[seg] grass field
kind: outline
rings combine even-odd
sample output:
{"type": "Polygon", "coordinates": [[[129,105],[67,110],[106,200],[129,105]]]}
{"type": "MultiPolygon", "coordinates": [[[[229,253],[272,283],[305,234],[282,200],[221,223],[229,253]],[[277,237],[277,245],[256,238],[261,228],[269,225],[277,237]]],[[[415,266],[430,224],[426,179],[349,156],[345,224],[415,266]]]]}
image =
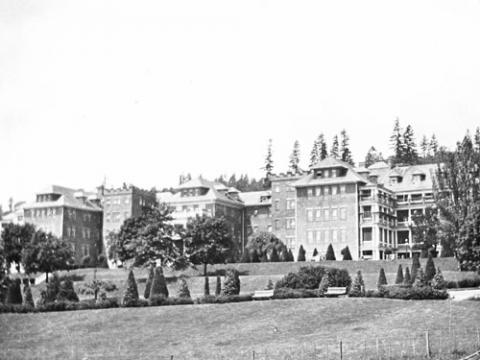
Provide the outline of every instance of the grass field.
{"type": "Polygon", "coordinates": [[[252,359],[254,350],[256,359],[339,359],[339,341],[342,340],[344,359],[377,359],[378,354],[384,358],[403,359],[423,357],[425,349],[425,330],[429,330],[433,359],[453,359],[452,350],[459,349],[457,353],[472,352],[477,345],[476,330],[480,323],[480,303],[472,301],[459,302],[439,301],[405,301],[381,299],[318,298],[314,299],[283,300],[212,305],[197,305],[144,308],[132,308],[29,314],[0,314],[0,359],[97,359],[101,358],[122,359],[171,359],[172,354],[177,359],[252,359]]]}

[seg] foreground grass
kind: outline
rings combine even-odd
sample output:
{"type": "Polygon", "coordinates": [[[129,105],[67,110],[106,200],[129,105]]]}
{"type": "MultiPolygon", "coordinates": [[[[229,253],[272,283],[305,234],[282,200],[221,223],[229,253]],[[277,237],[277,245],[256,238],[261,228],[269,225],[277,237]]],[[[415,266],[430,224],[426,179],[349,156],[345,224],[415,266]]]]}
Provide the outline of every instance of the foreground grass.
{"type": "Polygon", "coordinates": [[[339,340],[343,343],[344,359],[357,359],[378,358],[379,354],[386,357],[404,359],[422,356],[425,346],[424,331],[428,329],[434,358],[453,359],[451,350],[473,351],[476,346],[476,330],[480,323],[480,308],[478,302],[470,301],[452,303],[448,301],[404,301],[381,299],[318,298],[314,299],[284,300],[213,305],[201,305],[143,308],[130,308],[34,314],[0,314],[0,358],[11,359],[55,358],[94,359],[102,358],[129,359],[171,359],[171,354],[177,359],[252,359],[255,350],[257,359],[338,359],[339,340]]]}

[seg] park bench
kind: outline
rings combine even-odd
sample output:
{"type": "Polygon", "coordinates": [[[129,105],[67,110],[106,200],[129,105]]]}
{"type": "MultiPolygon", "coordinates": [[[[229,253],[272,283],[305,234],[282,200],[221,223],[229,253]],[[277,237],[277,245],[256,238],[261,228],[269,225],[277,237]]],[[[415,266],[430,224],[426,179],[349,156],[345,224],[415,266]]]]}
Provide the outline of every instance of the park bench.
{"type": "Polygon", "coordinates": [[[324,294],[327,296],[335,296],[346,295],[347,292],[347,288],[345,287],[328,287],[327,290],[328,291],[324,294]]]}
{"type": "Polygon", "coordinates": [[[252,295],[252,299],[270,299],[272,298],[274,294],[274,290],[272,289],[270,290],[259,290],[255,291],[253,297],[252,295]]]}

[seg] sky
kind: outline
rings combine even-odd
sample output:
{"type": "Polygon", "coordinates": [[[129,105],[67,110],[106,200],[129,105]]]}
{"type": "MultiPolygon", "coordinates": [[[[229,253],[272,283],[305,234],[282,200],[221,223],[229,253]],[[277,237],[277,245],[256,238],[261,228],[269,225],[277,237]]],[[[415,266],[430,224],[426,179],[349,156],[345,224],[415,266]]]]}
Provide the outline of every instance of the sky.
{"type": "Polygon", "coordinates": [[[403,126],[412,124],[417,139],[435,133],[440,143],[449,147],[480,124],[480,0],[322,1],[218,0],[132,1],[118,0],[0,0],[0,203],[5,211],[10,197],[16,201],[33,199],[34,193],[49,183],[75,188],[93,189],[106,179],[107,185],[119,186],[124,182],[147,188],[176,186],[181,172],[211,178],[221,174],[244,173],[256,177],[261,177],[268,139],[272,138],[275,172],[285,172],[294,141],[299,140],[303,167],[307,167],[312,143],[319,133],[324,133],[330,146],[332,137],[343,129],[349,134],[355,162],[361,161],[372,144],[386,155],[390,153],[388,140],[397,116],[403,126]]]}

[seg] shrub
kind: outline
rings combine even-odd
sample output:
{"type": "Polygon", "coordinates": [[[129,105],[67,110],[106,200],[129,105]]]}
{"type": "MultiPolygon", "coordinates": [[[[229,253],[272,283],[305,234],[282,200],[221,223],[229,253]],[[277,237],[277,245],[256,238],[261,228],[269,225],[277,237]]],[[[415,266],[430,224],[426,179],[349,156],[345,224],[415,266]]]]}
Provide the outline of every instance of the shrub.
{"type": "Polygon", "coordinates": [[[149,297],[160,295],[166,298],[168,298],[169,295],[165,279],[163,272],[163,269],[160,267],[156,267],[154,270],[154,275],[153,280],[151,285],[149,297]]]}
{"type": "Polygon", "coordinates": [[[54,302],[57,298],[58,293],[60,289],[60,280],[57,274],[58,273],[53,273],[53,274],[50,278],[46,286],[45,293],[45,297],[44,302],[47,303],[54,302]]]}
{"type": "Polygon", "coordinates": [[[423,270],[420,268],[419,268],[416,274],[416,276],[413,282],[413,286],[416,287],[425,287],[427,284],[423,270]]]}
{"type": "Polygon", "coordinates": [[[127,303],[122,303],[121,307],[145,307],[149,306],[149,301],[152,299],[150,298],[149,300],[143,299],[138,298],[135,300],[131,301],[127,303]]]}
{"type": "Polygon", "coordinates": [[[108,263],[107,259],[105,255],[101,254],[98,258],[97,266],[103,268],[108,268],[108,263]]]}
{"type": "Polygon", "coordinates": [[[405,273],[403,284],[406,285],[411,285],[412,281],[410,274],[409,268],[407,267],[406,266],[405,273]]]}
{"type": "Polygon", "coordinates": [[[215,294],[216,296],[220,296],[221,294],[221,280],[220,276],[217,275],[216,280],[216,287],[215,294]]]}
{"type": "Polygon", "coordinates": [[[21,279],[17,278],[10,281],[9,281],[6,299],[6,304],[22,304],[23,302],[21,291],[21,279]]]}
{"type": "Polygon", "coordinates": [[[57,301],[67,301],[78,302],[79,300],[77,295],[74,289],[73,281],[70,279],[65,279],[60,282],[59,289],[56,298],[57,301]]]}
{"type": "Polygon", "coordinates": [[[439,267],[431,282],[431,284],[432,288],[438,290],[442,290],[446,288],[447,286],[447,284],[440,270],[440,268],[439,267]]]}
{"type": "Polygon", "coordinates": [[[403,284],[404,280],[402,265],[400,264],[399,264],[396,277],[395,284],[403,284]]]}
{"type": "Polygon", "coordinates": [[[434,277],[436,272],[435,267],[435,266],[432,255],[433,254],[429,253],[425,268],[425,281],[429,284],[434,277]]]}
{"type": "Polygon", "coordinates": [[[421,265],[420,267],[419,255],[418,254],[414,254],[412,260],[411,275],[412,283],[415,281],[418,269],[420,269],[421,265]]]}
{"type": "Polygon", "coordinates": [[[28,283],[24,286],[24,294],[23,305],[25,306],[34,308],[34,302],[31,290],[31,288],[28,283]]]}
{"type": "Polygon", "coordinates": [[[327,249],[326,256],[326,260],[336,260],[335,255],[332,244],[330,243],[327,249]]]}
{"type": "MultiPolygon", "coordinates": [[[[128,276],[122,303],[123,306],[135,306],[138,302],[139,298],[137,285],[135,279],[134,274],[132,270],[130,270],[128,276]]],[[[149,295],[152,296],[152,293],[149,295]]]]}
{"type": "Polygon", "coordinates": [[[446,287],[449,288],[468,288],[479,287],[480,285],[480,277],[476,276],[475,278],[467,278],[457,281],[446,281],[446,287]]]}
{"type": "Polygon", "coordinates": [[[383,286],[387,285],[387,281],[384,269],[382,268],[380,268],[378,281],[377,282],[377,288],[380,290],[383,286]]]}
{"type": "Polygon", "coordinates": [[[361,271],[359,269],[350,290],[349,295],[351,297],[360,297],[365,296],[365,287],[361,271]]]}
{"type": "Polygon", "coordinates": [[[149,305],[152,306],[162,306],[177,305],[181,305],[192,304],[195,302],[189,297],[179,297],[175,298],[173,297],[165,298],[164,296],[158,295],[149,299],[149,305]]]}
{"type": "Polygon", "coordinates": [[[238,295],[240,292],[240,283],[239,274],[238,270],[237,270],[233,268],[227,268],[225,274],[225,280],[224,284],[223,295],[238,295]]]}
{"type": "Polygon", "coordinates": [[[180,282],[178,293],[178,298],[191,298],[190,292],[188,286],[188,285],[185,279],[181,279],[180,282]]]}
{"type": "Polygon", "coordinates": [[[319,297],[323,295],[323,293],[318,289],[313,290],[309,289],[301,289],[281,288],[275,288],[273,298],[276,299],[302,298],[306,298],[319,297]]]}
{"type": "Polygon", "coordinates": [[[328,289],[328,287],[332,286],[332,280],[329,271],[327,270],[323,276],[319,284],[318,290],[322,295],[326,293],[328,289]]]}
{"type": "Polygon", "coordinates": [[[305,255],[306,253],[304,247],[303,249],[303,245],[300,245],[299,252],[298,250],[297,262],[302,262],[306,261],[305,255]]]}
{"type": "Polygon", "coordinates": [[[289,273],[276,283],[275,288],[289,288],[298,289],[302,288],[307,289],[318,289],[321,281],[327,269],[328,270],[331,278],[331,286],[345,287],[349,288],[351,284],[351,279],[347,270],[343,269],[330,268],[326,268],[322,266],[306,266],[300,268],[297,273],[289,273]]]}
{"type": "Polygon", "coordinates": [[[271,279],[269,279],[265,288],[265,290],[270,290],[274,289],[274,285],[271,279]]]}
{"type": "Polygon", "coordinates": [[[252,251],[250,254],[250,262],[252,263],[256,263],[260,262],[260,260],[257,252],[256,251],[252,251]]]}
{"type": "Polygon", "coordinates": [[[318,255],[318,251],[317,248],[314,248],[313,252],[312,257],[316,257],[318,255]]]}
{"type": "Polygon", "coordinates": [[[290,262],[294,262],[294,257],[291,249],[289,249],[288,252],[288,256],[287,261],[290,262]]]}
{"type": "Polygon", "coordinates": [[[278,253],[275,247],[273,247],[271,252],[270,255],[270,262],[279,262],[279,258],[278,253]]]}
{"type": "Polygon", "coordinates": [[[204,296],[196,299],[194,303],[201,304],[214,304],[212,303],[218,304],[234,302],[237,302],[252,301],[252,294],[243,294],[241,295],[230,295],[212,296],[214,295],[204,296]]]}
{"type": "Polygon", "coordinates": [[[91,264],[91,260],[90,256],[84,256],[81,260],[81,265],[84,267],[89,267],[91,264]]]}
{"type": "Polygon", "coordinates": [[[151,289],[151,285],[153,281],[154,275],[154,266],[150,266],[149,268],[148,275],[144,291],[144,298],[147,299],[149,298],[151,289]]]}
{"type": "Polygon", "coordinates": [[[341,250],[341,253],[343,257],[343,261],[348,261],[352,260],[352,257],[348,246],[345,247],[345,248],[341,250]]]}
{"type": "Polygon", "coordinates": [[[386,297],[394,299],[413,300],[439,299],[446,299],[449,297],[447,291],[434,289],[429,286],[405,287],[396,286],[386,287],[387,291],[383,297],[386,297]]]}

